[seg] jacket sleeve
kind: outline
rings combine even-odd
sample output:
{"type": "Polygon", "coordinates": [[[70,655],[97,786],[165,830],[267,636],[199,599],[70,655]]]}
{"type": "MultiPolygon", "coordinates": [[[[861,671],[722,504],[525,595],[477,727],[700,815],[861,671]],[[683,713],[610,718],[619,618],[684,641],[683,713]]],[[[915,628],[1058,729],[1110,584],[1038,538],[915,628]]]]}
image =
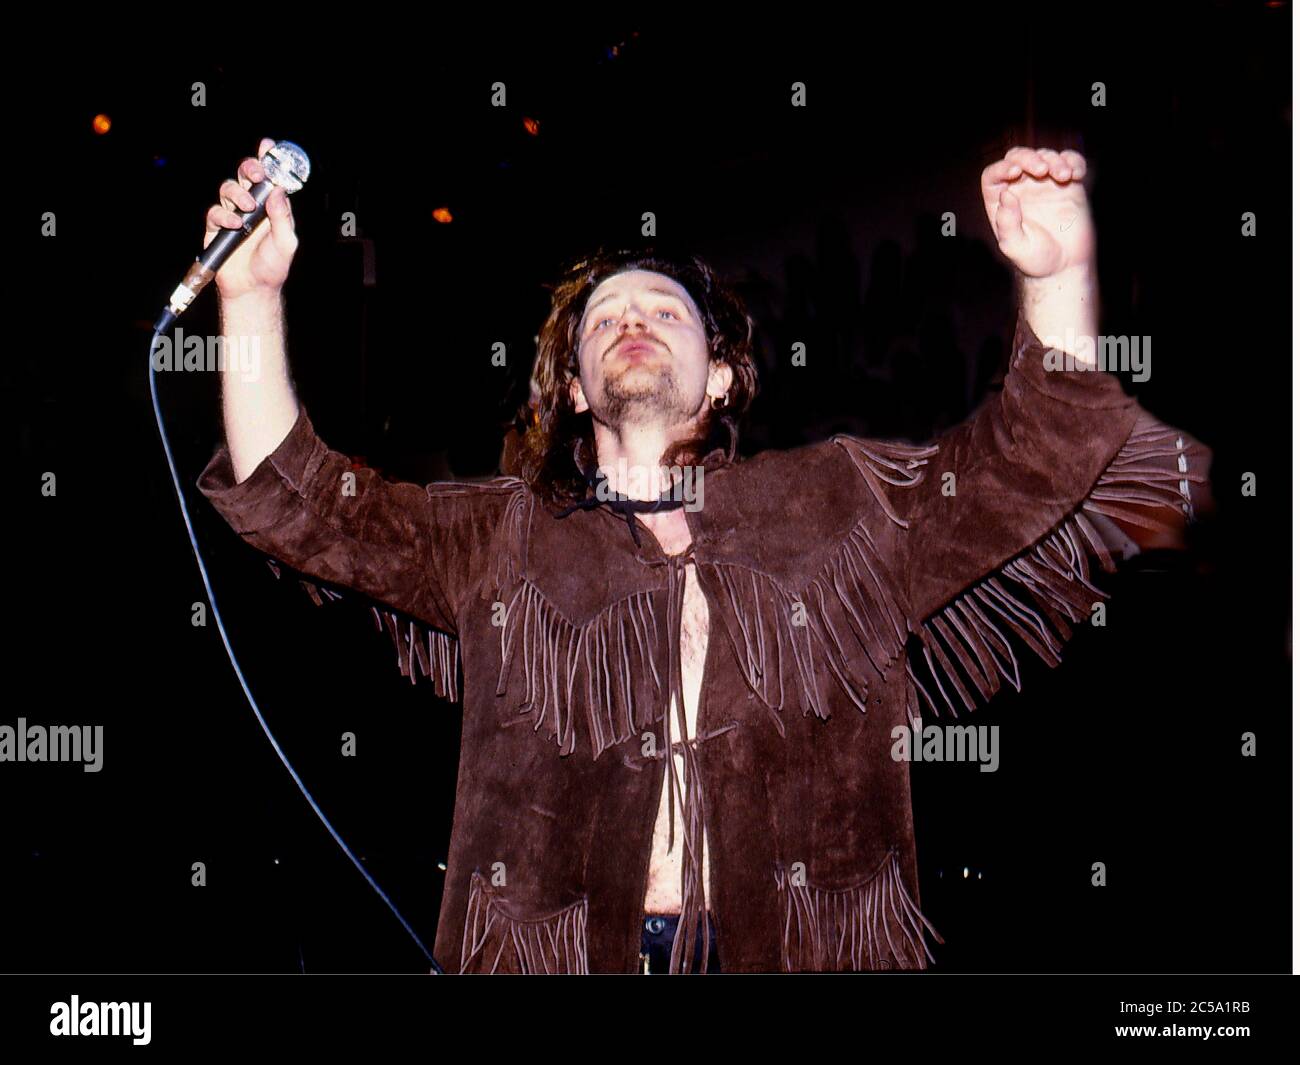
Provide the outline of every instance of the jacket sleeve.
{"type": "Polygon", "coordinates": [[[1083,621],[1107,595],[1091,582],[1090,558],[1113,573],[1115,556],[1137,550],[1139,541],[1177,547],[1183,526],[1209,507],[1210,450],[1185,432],[1162,423],[1125,394],[1118,379],[1105,371],[1060,368],[1020,313],[1009,367],[1002,386],[968,419],[927,445],[899,449],[906,461],[889,463],[905,475],[888,477],[881,487],[891,517],[901,529],[895,538],[908,628],[919,635],[920,657],[908,662],[914,692],[937,714],[942,705],[955,715],[955,699],[974,710],[972,688],[987,701],[999,688],[1002,677],[1020,690],[1015,644],[1023,644],[1054,666],[1073,623],[1083,621]]]}
{"type": "Polygon", "coordinates": [[[433,678],[441,696],[454,698],[458,619],[463,605],[487,567],[494,531],[500,527],[517,481],[501,478],[489,483],[434,482],[427,485],[386,480],[375,469],[354,466],[349,457],[328,447],[316,433],[306,408],[300,404],[300,414],[283,441],[241,483],[235,483],[228,447],[222,443],[197,480],[198,489],[246,543],[309,579],[301,582],[318,606],[321,602],[317,580],[330,600],[345,597],[329,585],[354,591],[388,609],[371,608],[378,625],[386,624],[397,648],[401,671],[414,682],[417,659],[422,672],[433,678]]]}

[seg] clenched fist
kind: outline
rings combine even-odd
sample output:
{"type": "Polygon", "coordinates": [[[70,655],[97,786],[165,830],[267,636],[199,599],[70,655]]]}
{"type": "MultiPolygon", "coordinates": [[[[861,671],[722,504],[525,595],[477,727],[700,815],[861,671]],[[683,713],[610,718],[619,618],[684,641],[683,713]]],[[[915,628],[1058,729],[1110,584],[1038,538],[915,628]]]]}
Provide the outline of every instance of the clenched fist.
{"type": "MultiPolygon", "coordinates": [[[[266,201],[266,216],[228,258],[216,275],[215,280],[223,302],[253,293],[278,294],[286,279],[298,244],[288,193],[277,186],[266,201]]],[[[263,138],[259,144],[257,156],[245,158],[239,165],[236,179],[227,180],[219,188],[219,202],[207,211],[204,244],[205,249],[223,228],[241,229],[242,219],[238,211],[251,212],[257,205],[248,190],[266,177],[259,159],[276,143],[270,138],[263,138]]]]}
{"type": "Polygon", "coordinates": [[[1010,149],[1002,159],[985,168],[980,179],[984,204],[1000,249],[1025,277],[1044,278],[1092,261],[1095,250],[1095,236],[1083,180],[1087,166],[1082,154],[1071,150],[1032,149],[1017,146],[1010,149]]]}

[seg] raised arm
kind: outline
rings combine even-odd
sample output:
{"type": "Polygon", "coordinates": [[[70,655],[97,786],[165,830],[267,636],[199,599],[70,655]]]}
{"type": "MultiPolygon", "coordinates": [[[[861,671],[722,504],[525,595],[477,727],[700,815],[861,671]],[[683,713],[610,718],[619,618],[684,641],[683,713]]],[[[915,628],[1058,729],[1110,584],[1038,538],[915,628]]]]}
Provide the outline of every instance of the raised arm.
{"type": "Polygon", "coordinates": [[[1090,581],[1089,558],[1113,570],[1113,556],[1134,546],[1124,531],[1144,530],[1164,545],[1181,542],[1175,533],[1208,501],[1209,450],[1190,435],[1157,420],[1124,392],[1118,379],[1097,366],[1097,313],[1092,226],[1082,188],[1083,159],[1075,153],[1040,152],[1017,148],[983,173],[985,201],[1000,247],[1017,268],[1021,304],[1004,385],[973,416],[926,447],[909,449],[906,469],[890,481],[889,500],[901,527],[902,586],[909,628],[921,636],[925,675],[912,674],[916,689],[933,710],[975,706],[972,690],[988,699],[1005,679],[1020,687],[1014,644],[1026,645],[1050,664],[1056,664],[1072,623],[1081,622],[1106,595],[1090,581]]]}
{"type": "Polygon", "coordinates": [[[914,485],[896,491],[896,509],[905,522],[905,586],[910,612],[917,621],[931,617],[962,592],[1059,529],[1068,518],[1093,516],[1073,523],[1071,536],[1082,538],[1077,547],[1114,548],[1110,518],[1134,528],[1173,531],[1195,513],[1195,501],[1204,501],[1210,453],[1196,438],[1159,421],[1124,392],[1118,379],[1105,371],[1059,372],[1044,368],[1055,356],[1029,326],[1023,308],[1018,318],[1008,370],[1001,387],[967,421],[947,431],[922,452],[914,485]]]}
{"type": "MultiPolygon", "coordinates": [[[[231,360],[222,374],[222,404],[224,428],[235,479],[241,481],[284,440],[299,414],[285,356],[282,293],[298,243],[287,193],[277,187],[267,202],[266,217],[216,273],[223,344],[228,352],[247,351],[255,355],[250,370],[245,360],[231,360]]],[[[249,189],[265,177],[259,158],[275,144],[271,138],[262,138],[257,157],[246,157],[239,165],[236,178],[223,182],[218,191],[218,202],[207,211],[204,241],[205,249],[222,229],[240,228],[242,221],[235,209],[249,211],[257,207],[249,189]]]]}
{"type": "MultiPolygon", "coordinates": [[[[297,244],[287,198],[277,190],[268,202],[268,218],[228,260],[216,277],[221,296],[222,327],[227,345],[257,340],[258,361],[229,360],[221,378],[226,439],[197,480],[198,489],[249,544],[301,574],[329,586],[351,589],[408,617],[388,616],[389,634],[398,646],[402,670],[415,680],[415,660],[445,696],[454,694],[452,645],[462,604],[488,566],[489,547],[498,531],[517,532],[522,500],[520,482],[503,477],[488,483],[435,482],[427,485],[390,481],[325,444],[294,394],[286,362],[280,292],[297,244]],[[414,621],[428,627],[417,636],[414,621]]],[[[208,242],[223,227],[238,226],[240,217],[229,208],[252,209],[248,187],[263,176],[259,162],[251,157],[240,164],[239,179],[221,185],[221,203],[208,210],[208,242]]],[[[316,603],[321,601],[315,583],[303,581],[316,603]]],[[[264,138],[261,152],[274,143],[264,138]]]]}

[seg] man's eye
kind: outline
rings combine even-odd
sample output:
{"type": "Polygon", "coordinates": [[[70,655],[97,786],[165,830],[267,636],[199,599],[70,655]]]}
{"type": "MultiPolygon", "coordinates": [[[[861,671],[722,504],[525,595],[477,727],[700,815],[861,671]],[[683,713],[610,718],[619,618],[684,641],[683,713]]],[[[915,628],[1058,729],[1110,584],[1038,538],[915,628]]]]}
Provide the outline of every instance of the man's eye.
{"type": "Polygon", "coordinates": [[[667,313],[671,315],[675,318],[678,318],[677,314],[669,309],[661,309],[661,313],[667,313]]]}

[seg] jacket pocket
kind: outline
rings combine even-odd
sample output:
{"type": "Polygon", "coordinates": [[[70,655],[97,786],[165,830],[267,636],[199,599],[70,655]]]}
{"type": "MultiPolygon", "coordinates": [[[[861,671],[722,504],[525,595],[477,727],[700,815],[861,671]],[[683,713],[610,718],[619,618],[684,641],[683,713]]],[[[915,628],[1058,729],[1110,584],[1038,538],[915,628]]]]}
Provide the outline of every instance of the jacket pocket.
{"type": "Polygon", "coordinates": [[[806,880],[795,884],[784,864],[776,868],[777,890],[783,899],[782,964],[786,972],[903,969],[923,969],[934,960],[923,938],[926,929],[939,944],[944,941],[908,894],[900,873],[897,851],[893,847],[874,872],[856,884],[838,889],[826,889],[806,880]]]}
{"type": "Polygon", "coordinates": [[[573,902],[547,912],[536,912],[533,908],[514,904],[476,870],[472,874],[463,936],[460,973],[588,974],[587,941],[588,900],[585,894],[573,902]]]}

